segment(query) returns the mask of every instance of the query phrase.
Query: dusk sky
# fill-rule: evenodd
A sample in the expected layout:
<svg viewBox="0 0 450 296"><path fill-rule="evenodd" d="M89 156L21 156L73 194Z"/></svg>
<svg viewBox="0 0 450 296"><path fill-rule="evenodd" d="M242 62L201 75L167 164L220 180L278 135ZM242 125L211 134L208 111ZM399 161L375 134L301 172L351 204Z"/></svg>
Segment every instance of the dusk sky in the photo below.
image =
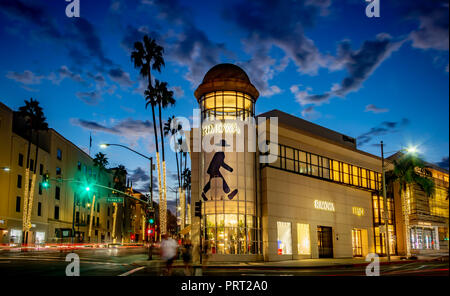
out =
<svg viewBox="0 0 450 296"><path fill-rule="evenodd" d="M148 166L144 160L119 148L100 149L99 144L104 142L126 144L143 153L154 155L154 146L151 110L146 110L143 92L145 85L131 61L130 54L133 44L147 34L164 47L166 66L156 78L168 82L175 95L177 105L162 112L164 119L172 115L190 117L197 104L193 92L209 68L221 62L235 63L245 70L261 95L256 104L257 114L277 109L356 138L360 149L380 156L378 143L382 140L386 143L385 151L392 153L409 145L417 145L426 160L448 168L449 134L449 1L395 1L381 0L380 18L368 18L365 13L367 3L363 0L240 1L114 0L81 0L81 18L66 18L64 0L0 0L0 101L16 111L30 96L41 103L50 126L84 150L88 150L90 132L93 139L91 155L101 151L106 153L112 167L123 163L139 189L148 181ZM169 172L177 173L173 153L167 150Z"/></svg>

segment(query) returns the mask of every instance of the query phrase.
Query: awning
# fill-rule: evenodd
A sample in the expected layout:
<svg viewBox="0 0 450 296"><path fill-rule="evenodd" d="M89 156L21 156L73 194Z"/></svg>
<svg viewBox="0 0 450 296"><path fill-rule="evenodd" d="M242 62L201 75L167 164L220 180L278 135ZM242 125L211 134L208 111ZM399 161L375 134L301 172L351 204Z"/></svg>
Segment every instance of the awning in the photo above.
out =
<svg viewBox="0 0 450 296"><path fill-rule="evenodd" d="M191 230L191 225L188 225L188 226L181 230L180 233L180 234L184 235L188 234Z"/></svg>

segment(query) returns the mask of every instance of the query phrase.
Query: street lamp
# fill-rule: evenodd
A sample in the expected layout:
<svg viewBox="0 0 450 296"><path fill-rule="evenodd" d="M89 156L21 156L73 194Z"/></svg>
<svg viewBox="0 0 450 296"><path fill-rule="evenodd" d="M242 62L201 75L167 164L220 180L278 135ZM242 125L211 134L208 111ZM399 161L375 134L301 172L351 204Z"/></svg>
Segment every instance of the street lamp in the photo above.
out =
<svg viewBox="0 0 450 296"><path fill-rule="evenodd" d="M151 201L150 206L153 210L153 158L145 155L130 148L124 145L119 144L103 143L101 145L100 143L100 148L105 149L110 146L116 146L124 148L150 161L150 195ZM153 242L151 240L150 244L149 251L149 259L152 259L152 244ZM153 240L153 236L152 239L150 239Z"/></svg>
<svg viewBox="0 0 450 296"><path fill-rule="evenodd" d="M390 262L390 241L388 223L389 217L387 205L386 188L385 175L384 156L385 152L383 151L384 145L382 140L380 144L381 149L382 167L382 185L383 199L384 207L383 218L385 223L385 227L386 249L386 253L388 261ZM406 148L404 148L399 150L399 152L403 152L403 151L409 154L414 154L419 152L419 151L416 146L410 146ZM389 153L393 153L391 152L386 152Z"/></svg>

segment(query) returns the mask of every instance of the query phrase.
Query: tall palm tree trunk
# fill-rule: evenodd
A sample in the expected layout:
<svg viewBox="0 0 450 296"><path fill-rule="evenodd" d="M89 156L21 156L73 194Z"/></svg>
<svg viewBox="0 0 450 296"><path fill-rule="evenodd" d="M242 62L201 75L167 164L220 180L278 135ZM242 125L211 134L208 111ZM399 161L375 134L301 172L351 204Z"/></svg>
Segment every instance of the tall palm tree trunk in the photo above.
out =
<svg viewBox="0 0 450 296"><path fill-rule="evenodd" d="M37 131L37 138L35 152L35 159L34 168L32 168L33 173L32 178L31 186L28 201L27 224L29 228L30 224L31 226L31 220L33 205L35 189L36 178L37 174L36 175L38 162L39 142L39 131Z"/></svg>
<svg viewBox="0 0 450 296"><path fill-rule="evenodd" d="M152 103L152 110L153 124L155 140L156 152L157 163L158 179L158 189L159 201L160 207L159 205L160 226L160 235L165 234L165 226L164 227L164 233L163 230L163 225L165 225L165 214L164 216L163 205L164 196L161 192L162 188L161 181L161 169L160 160L159 149L158 136L156 124L156 118L155 113L154 106Z"/></svg>
<svg viewBox="0 0 450 296"><path fill-rule="evenodd" d="M410 184L408 184L402 192L404 197L402 200L403 200L403 204L404 224L405 230L404 232L406 245L405 248L405 254L408 259L411 255L411 249L410 232L409 221L410 205L411 197L412 199Z"/></svg>
<svg viewBox="0 0 450 296"><path fill-rule="evenodd" d="M30 160L31 145L32 139L32 131L30 131L28 142L27 155L26 166L24 182L24 190L23 211L23 235L22 242L26 244L28 243L28 235L29 225L27 224L28 218L28 202L29 192L30 188L29 188Z"/></svg>
<svg viewBox="0 0 450 296"><path fill-rule="evenodd" d="M163 219L161 224L161 230L162 234L165 234L167 230L167 200L166 179L166 171L165 154L162 123L162 111L161 100L159 100L159 121L161 138L162 154L163 177L163 194L164 198L163 203Z"/></svg>

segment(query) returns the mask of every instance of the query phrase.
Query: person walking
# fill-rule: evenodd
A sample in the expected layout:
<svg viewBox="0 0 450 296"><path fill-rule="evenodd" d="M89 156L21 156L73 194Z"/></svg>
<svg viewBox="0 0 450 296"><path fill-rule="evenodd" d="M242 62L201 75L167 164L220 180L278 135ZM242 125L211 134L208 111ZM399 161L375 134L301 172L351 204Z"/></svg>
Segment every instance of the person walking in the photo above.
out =
<svg viewBox="0 0 450 296"><path fill-rule="evenodd" d="M186 276L188 276L192 275L191 269L192 269L191 263L192 259L192 245L190 240L189 239L185 239L183 242L182 249L182 257L184 265L184 272Z"/></svg>
<svg viewBox="0 0 450 296"><path fill-rule="evenodd" d="M162 241L161 242L161 259L165 261L166 265L166 275L171 275L172 273L172 266L176 256L177 256L178 246L177 242L172 238L165 234Z"/></svg>

